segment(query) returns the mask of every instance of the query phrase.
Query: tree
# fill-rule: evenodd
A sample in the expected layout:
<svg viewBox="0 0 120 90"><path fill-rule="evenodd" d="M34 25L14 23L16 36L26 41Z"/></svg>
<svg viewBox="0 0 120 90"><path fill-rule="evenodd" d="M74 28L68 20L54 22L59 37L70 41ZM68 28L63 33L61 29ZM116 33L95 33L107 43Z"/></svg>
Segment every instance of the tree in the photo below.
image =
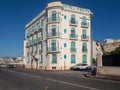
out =
<svg viewBox="0 0 120 90"><path fill-rule="evenodd" d="M114 50L115 51L110 52L110 54L120 54L120 45L119 47Z"/></svg>

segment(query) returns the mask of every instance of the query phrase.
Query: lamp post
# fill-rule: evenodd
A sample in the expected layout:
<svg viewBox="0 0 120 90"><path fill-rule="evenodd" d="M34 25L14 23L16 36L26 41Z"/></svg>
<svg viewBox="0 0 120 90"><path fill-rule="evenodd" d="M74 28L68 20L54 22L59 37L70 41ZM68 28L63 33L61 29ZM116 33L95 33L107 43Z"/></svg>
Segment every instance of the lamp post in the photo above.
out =
<svg viewBox="0 0 120 90"><path fill-rule="evenodd" d="M93 60L93 32L91 30L91 66L92 68Z"/></svg>

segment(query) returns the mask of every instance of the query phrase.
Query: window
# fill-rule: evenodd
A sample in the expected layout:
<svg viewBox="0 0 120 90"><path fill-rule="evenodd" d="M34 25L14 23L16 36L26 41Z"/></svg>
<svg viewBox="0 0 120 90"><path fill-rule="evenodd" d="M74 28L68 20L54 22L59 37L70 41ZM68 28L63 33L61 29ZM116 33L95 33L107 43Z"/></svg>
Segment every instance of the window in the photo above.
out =
<svg viewBox="0 0 120 90"><path fill-rule="evenodd" d="M84 55L82 57L82 63L85 64L87 63L87 57L88 56Z"/></svg>
<svg viewBox="0 0 120 90"><path fill-rule="evenodd" d="M52 63L55 64L57 63L57 55L56 54L52 54Z"/></svg>
<svg viewBox="0 0 120 90"><path fill-rule="evenodd" d="M66 45L68 44L64 43L64 47L68 46Z"/></svg>
<svg viewBox="0 0 120 90"><path fill-rule="evenodd" d="M75 44L75 42L71 42L71 51L76 51Z"/></svg>
<svg viewBox="0 0 120 90"><path fill-rule="evenodd" d="M71 16L71 23L74 24L75 24L75 15L73 13Z"/></svg>
<svg viewBox="0 0 120 90"><path fill-rule="evenodd" d="M67 17L66 16L65 14L64 17L65 21Z"/></svg>
<svg viewBox="0 0 120 90"><path fill-rule="evenodd" d="M64 55L64 59L66 59L66 55Z"/></svg>
<svg viewBox="0 0 120 90"><path fill-rule="evenodd" d="M52 21L56 21L57 17L56 19L56 11L52 11Z"/></svg>
<svg viewBox="0 0 120 90"><path fill-rule="evenodd" d="M82 48L82 52L87 52L87 44L85 43L83 43Z"/></svg>
<svg viewBox="0 0 120 90"><path fill-rule="evenodd" d="M38 52L38 45L36 45L36 55Z"/></svg>
<svg viewBox="0 0 120 90"><path fill-rule="evenodd" d="M66 29L64 29L64 33L66 33Z"/></svg>
<svg viewBox="0 0 120 90"><path fill-rule="evenodd" d="M52 40L51 45L51 49L52 51L56 51L56 40Z"/></svg>
<svg viewBox="0 0 120 90"><path fill-rule="evenodd" d="M76 56L75 55L71 55L71 63L76 63Z"/></svg>
<svg viewBox="0 0 120 90"><path fill-rule="evenodd" d="M71 38L75 38L75 29L73 28L71 28Z"/></svg>
<svg viewBox="0 0 120 90"><path fill-rule="evenodd" d="M82 25L86 25L87 23L87 19L84 15L82 18Z"/></svg>
<svg viewBox="0 0 120 90"><path fill-rule="evenodd" d="M56 36L56 25L52 25L52 36Z"/></svg>
<svg viewBox="0 0 120 90"><path fill-rule="evenodd" d="M86 30L82 30L82 38L85 39L87 38L86 34Z"/></svg>

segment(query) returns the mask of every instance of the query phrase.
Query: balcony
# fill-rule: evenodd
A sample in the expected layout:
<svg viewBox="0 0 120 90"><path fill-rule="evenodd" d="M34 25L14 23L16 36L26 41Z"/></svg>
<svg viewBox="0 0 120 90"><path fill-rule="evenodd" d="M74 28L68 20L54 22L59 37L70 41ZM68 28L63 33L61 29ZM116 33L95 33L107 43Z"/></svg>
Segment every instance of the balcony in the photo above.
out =
<svg viewBox="0 0 120 90"><path fill-rule="evenodd" d="M70 34L69 37L71 40L77 40L78 39L78 35L76 35Z"/></svg>
<svg viewBox="0 0 120 90"><path fill-rule="evenodd" d="M78 22L76 21L72 21L70 20L69 22L70 26L77 26L78 24Z"/></svg>
<svg viewBox="0 0 120 90"><path fill-rule="evenodd" d="M36 26L33 30L33 31L35 34L38 30Z"/></svg>
<svg viewBox="0 0 120 90"><path fill-rule="evenodd" d="M36 29L32 28L30 34L33 35L35 30Z"/></svg>
<svg viewBox="0 0 120 90"><path fill-rule="evenodd" d="M48 39L55 38L59 38L60 36L60 32L49 32L48 35Z"/></svg>
<svg viewBox="0 0 120 90"><path fill-rule="evenodd" d="M81 38L81 40L86 41L90 40L89 39L89 36L87 35L82 35Z"/></svg>
<svg viewBox="0 0 120 90"><path fill-rule="evenodd" d="M53 23L59 23L60 22L60 18L59 17L55 17L55 18L50 17L50 19L49 17L47 22L48 24Z"/></svg>
<svg viewBox="0 0 120 90"><path fill-rule="evenodd" d="M81 22L81 27L84 28L88 28L89 27L89 23L85 22Z"/></svg>
<svg viewBox="0 0 120 90"><path fill-rule="evenodd" d="M27 33L27 37L29 37L31 32L30 31Z"/></svg>
<svg viewBox="0 0 120 90"><path fill-rule="evenodd" d="M76 48L70 48L70 52L72 53L76 53Z"/></svg>
<svg viewBox="0 0 120 90"><path fill-rule="evenodd" d="M29 40L31 41L28 41L26 46L28 47L32 45L33 44L33 40Z"/></svg>
<svg viewBox="0 0 120 90"><path fill-rule="evenodd" d="M43 30L43 25L42 24L38 24L37 29L39 31Z"/></svg>
<svg viewBox="0 0 120 90"><path fill-rule="evenodd" d="M37 43L42 42L43 38L44 37L38 37L40 38L36 38L36 41Z"/></svg>
<svg viewBox="0 0 120 90"><path fill-rule="evenodd" d="M59 47L53 47L55 48L51 47L48 47L47 53L59 53L60 51L59 52Z"/></svg>

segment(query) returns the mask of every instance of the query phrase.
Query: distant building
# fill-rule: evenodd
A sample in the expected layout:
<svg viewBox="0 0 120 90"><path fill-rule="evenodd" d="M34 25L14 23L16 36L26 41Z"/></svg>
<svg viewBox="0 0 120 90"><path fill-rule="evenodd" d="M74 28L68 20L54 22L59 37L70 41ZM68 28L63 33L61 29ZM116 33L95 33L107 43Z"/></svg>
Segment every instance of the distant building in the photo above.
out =
<svg viewBox="0 0 120 90"><path fill-rule="evenodd" d="M49 70L55 69L58 70L70 69L70 67L78 63L85 63L89 65L91 64L91 19L92 13L89 9L81 8L69 5L63 4L60 2L51 2L53 3L48 3L48 5L40 14L27 24L25 28L26 30L26 34L24 44L24 54L25 60L24 58L25 67L27 68L31 68L31 63L33 66L33 68L37 68Z"/></svg>
<svg viewBox="0 0 120 90"><path fill-rule="evenodd" d="M9 58L1 57L0 60L0 64L9 64L11 62L11 58Z"/></svg>
<svg viewBox="0 0 120 90"><path fill-rule="evenodd" d="M117 48L120 47L120 40L117 40L107 39L105 40L104 41L104 42L102 46L103 46L103 51L105 52L109 52L113 51Z"/></svg>

